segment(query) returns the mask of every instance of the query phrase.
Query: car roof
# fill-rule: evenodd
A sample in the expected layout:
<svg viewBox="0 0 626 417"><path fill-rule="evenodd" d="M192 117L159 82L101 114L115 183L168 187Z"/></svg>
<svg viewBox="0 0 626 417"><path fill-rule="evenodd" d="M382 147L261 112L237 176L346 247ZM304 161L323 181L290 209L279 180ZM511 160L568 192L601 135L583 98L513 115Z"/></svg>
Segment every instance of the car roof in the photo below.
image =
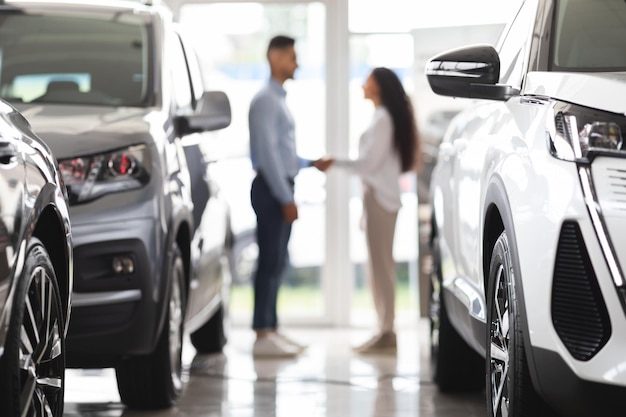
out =
<svg viewBox="0 0 626 417"><path fill-rule="evenodd" d="M12 8L24 9L53 10L85 10L97 12L114 13L120 11L149 12L153 12L155 9L151 2L146 2L138 0L133 1L127 0L16 0L18 1L5 0L3 7L8 6ZM162 6L161 2L157 1L157 5Z"/></svg>

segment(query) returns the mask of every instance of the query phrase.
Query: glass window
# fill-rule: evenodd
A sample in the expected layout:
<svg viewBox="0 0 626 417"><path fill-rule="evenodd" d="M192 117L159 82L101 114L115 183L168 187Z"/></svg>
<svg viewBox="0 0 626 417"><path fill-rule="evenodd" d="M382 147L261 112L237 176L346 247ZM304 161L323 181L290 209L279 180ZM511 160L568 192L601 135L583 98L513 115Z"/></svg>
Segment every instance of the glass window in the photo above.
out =
<svg viewBox="0 0 626 417"><path fill-rule="evenodd" d="M408 33L417 28L449 27L473 25L493 24L507 21L511 7L516 7L520 0L509 1L495 0L449 0L427 1L405 0L349 0L349 29L351 33Z"/></svg>
<svg viewBox="0 0 626 417"><path fill-rule="evenodd" d="M182 34L180 34L182 47L185 57L188 69L188 73L191 83L191 88L193 92L193 103L195 108L197 102L203 94L205 89L202 75L197 55L194 49L189 47L190 44Z"/></svg>
<svg viewBox="0 0 626 417"><path fill-rule="evenodd" d="M608 0L593 2L582 0L560 0L557 6L555 36L553 40L553 69L562 69L588 71L623 71L626 67L626 3L622 0Z"/></svg>
<svg viewBox="0 0 626 417"><path fill-rule="evenodd" d="M230 309L232 321L248 323L252 314L253 302L251 274L255 268L257 252L255 241L256 218L250 203L250 185L254 176L249 157L248 111L252 98L267 82L270 76L266 55L267 45L272 36L282 33L294 37L299 67L293 80L285 82L287 104L295 120L297 148L301 156L315 159L325 154L326 123L325 119L326 83L325 76L326 8L322 2L300 3L218 3L211 4L186 4L181 7L180 22L185 28L185 34L193 44L202 68L203 80L208 89L225 91L231 103L233 124L219 133L221 139L213 151L222 156L217 163L211 165L211 175L221 186L221 192L230 203L232 211L231 221L236 243ZM289 258L278 301L281 320L285 322L323 320L327 309L323 294L322 270L325 263L325 204L326 198L325 175L314 169L303 169L296 178L296 200L299 205L300 218L294 225L289 245Z"/></svg>
<svg viewBox="0 0 626 417"><path fill-rule="evenodd" d="M349 0L349 28L351 32L356 33L384 32L399 33L404 33L408 32L413 28L416 21L420 15L418 12L419 3L414 0Z"/></svg>
<svg viewBox="0 0 626 417"><path fill-rule="evenodd" d="M536 1L525 2L506 34L506 36L500 46L499 53L501 64L501 69L500 82L507 85L520 87L523 79L525 66L528 62L527 57L527 48L535 19L536 13Z"/></svg>
<svg viewBox="0 0 626 417"><path fill-rule="evenodd" d="M400 78L407 93L411 96L414 90L414 38L408 34L353 34L350 38L350 158L357 158L360 135L367 129L374 111L371 101L364 99L362 85L373 68L383 66L393 69ZM399 212L395 234L393 251L396 264L396 307L397 321L404 324L413 322L418 316L416 312L418 276L417 263L418 248L416 175L408 172L400 178L402 206ZM351 323L357 326L367 326L376 321L374 305L367 277L367 256L366 240L363 228L362 182L358 176L352 175L350 179L350 200L349 204L350 224L350 259L353 265L354 281Z"/></svg>
<svg viewBox="0 0 626 417"><path fill-rule="evenodd" d="M17 75L14 79L12 84L3 86L4 89L2 93L3 97L18 97L24 102L29 102L43 96L47 90L54 90L55 86L71 88L78 92L85 93L91 90L91 76L87 73L56 73L52 74L29 74Z"/></svg>
<svg viewBox="0 0 626 417"><path fill-rule="evenodd" d="M171 38L171 54L173 90L174 98L177 108L185 112L190 113L193 107L192 102L192 96L191 83L185 55L180 39L176 36Z"/></svg>
<svg viewBox="0 0 626 417"><path fill-rule="evenodd" d="M148 84L148 24L138 16L126 14L119 16L103 15L64 15L51 12L47 14L28 15L11 13L3 15L0 21L0 95L8 101L21 102L41 102L131 106L144 104L147 98Z"/></svg>

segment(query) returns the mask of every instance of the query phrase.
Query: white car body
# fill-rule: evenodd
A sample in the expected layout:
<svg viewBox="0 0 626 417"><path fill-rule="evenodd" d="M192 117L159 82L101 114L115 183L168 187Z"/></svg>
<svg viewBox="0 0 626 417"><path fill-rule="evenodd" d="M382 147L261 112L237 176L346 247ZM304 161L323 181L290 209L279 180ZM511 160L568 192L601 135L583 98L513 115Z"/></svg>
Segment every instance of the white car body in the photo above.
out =
<svg viewBox="0 0 626 417"><path fill-rule="evenodd" d="M587 72L561 69L547 63L552 54L542 54L541 47L550 47L552 16L577 1L525 1L519 16L531 16L523 53L519 79L502 67L498 81L485 83L511 86L513 93L494 100L478 100L453 119L441 146L431 185L431 201L433 208L433 234L439 255L441 292L449 319L456 332L471 347L487 359L496 354L489 344L490 324L488 317L490 264L494 243L502 231L506 232L510 246L513 279L521 320L520 329L533 388L549 407L568 415L603 415L602 411L611 409L626 392L626 324L624 267L626 259L626 152L615 150L585 154L561 139L567 135L578 138L584 133L566 131L577 119L573 115L563 129L554 122L568 116L564 109L608 117L626 125L626 72L597 70ZM511 394L488 406L495 415L521 415L512 402L523 396ZM426 75L436 78L444 73L462 79L458 72L451 74L450 55L433 58ZM617 3L608 1L586 3L589 7ZM506 30L498 51L501 57L508 52L502 50L507 34ZM518 380L510 374L505 384L517 384ZM457 97L488 98L484 95L471 94ZM469 62L459 58L456 70ZM489 371L487 362L487 384L493 383ZM569 253L573 241L577 246Z"/></svg>

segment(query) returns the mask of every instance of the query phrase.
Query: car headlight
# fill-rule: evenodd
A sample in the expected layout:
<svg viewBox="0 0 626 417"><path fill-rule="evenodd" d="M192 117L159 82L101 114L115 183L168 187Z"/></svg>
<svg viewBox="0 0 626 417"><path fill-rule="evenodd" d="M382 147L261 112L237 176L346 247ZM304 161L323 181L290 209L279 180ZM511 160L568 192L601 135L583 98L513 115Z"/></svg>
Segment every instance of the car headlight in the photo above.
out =
<svg viewBox="0 0 626 417"><path fill-rule="evenodd" d="M606 112L566 103L557 102L552 106L553 113L548 122L547 134L548 144L551 154L559 159L581 163L590 163L596 155L602 155L626 157L626 147L624 143L622 133L626 128L626 119L624 115Z"/></svg>
<svg viewBox="0 0 626 417"><path fill-rule="evenodd" d="M103 154L79 157L59 161L59 167L68 191L70 204L84 203L105 195L139 188L145 185L149 179L149 170L150 166L148 148L144 145L139 145Z"/></svg>

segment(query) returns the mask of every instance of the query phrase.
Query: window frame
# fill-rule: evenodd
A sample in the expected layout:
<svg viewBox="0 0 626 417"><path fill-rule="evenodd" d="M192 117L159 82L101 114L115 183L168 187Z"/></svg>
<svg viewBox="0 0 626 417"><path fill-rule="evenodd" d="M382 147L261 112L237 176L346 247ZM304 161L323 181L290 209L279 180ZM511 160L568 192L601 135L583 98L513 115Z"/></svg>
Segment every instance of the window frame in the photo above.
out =
<svg viewBox="0 0 626 417"><path fill-rule="evenodd" d="M538 1L534 0L530 0L522 3L514 18L505 29L502 36L498 42L497 49L500 60L500 83L506 85L521 89L528 71L530 59L529 54L531 50L532 36L537 18L538 8ZM519 42L523 38L523 42L514 46L518 51L517 57L507 63L503 63L502 56L508 41L512 39L516 36L515 42ZM524 28L526 33L520 34ZM515 26L521 22L522 26ZM522 23L521 19L527 19Z"/></svg>

